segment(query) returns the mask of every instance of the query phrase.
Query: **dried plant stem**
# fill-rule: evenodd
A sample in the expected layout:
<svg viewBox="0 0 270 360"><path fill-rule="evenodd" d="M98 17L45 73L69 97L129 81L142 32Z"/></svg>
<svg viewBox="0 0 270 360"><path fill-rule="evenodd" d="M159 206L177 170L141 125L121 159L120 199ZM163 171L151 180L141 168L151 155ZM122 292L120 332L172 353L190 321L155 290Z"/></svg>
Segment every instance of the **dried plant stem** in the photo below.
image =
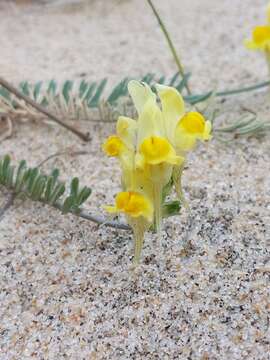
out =
<svg viewBox="0 0 270 360"><path fill-rule="evenodd" d="M68 130L75 134L80 138L85 141L89 141L91 137L87 134L83 133L72 126L67 124L43 107L29 97L23 94L12 85L0 76L0 84L10 92L20 99L24 100L27 103L40 112L44 114L58 124Z"/></svg>
<svg viewBox="0 0 270 360"><path fill-rule="evenodd" d="M166 27L161 18L158 12L153 4L152 0L147 0L147 1L153 12L167 41L172 54L179 71L179 72L183 78L185 75L183 66L177 53L170 36L168 31L167 31ZM192 95L191 90L187 82L186 81L185 85L188 95Z"/></svg>
<svg viewBox="0 0 270 360"><path fill-rule="evenodd" d="M51 155L46 158L40 162L37 166L37 167L41 167L43 165L48 161L56 157L57 157L68 154L72 156L85 155L89 153L86 151L70 151L68 148L67 150L61 151Z"/></svg>

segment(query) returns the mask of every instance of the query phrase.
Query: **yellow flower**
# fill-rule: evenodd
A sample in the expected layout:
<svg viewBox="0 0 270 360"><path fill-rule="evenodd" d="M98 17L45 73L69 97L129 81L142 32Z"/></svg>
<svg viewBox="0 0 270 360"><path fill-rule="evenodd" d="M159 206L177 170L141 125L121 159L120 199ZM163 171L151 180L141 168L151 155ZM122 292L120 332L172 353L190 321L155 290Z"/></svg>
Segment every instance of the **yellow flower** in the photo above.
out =
<svg viewBox="0 0 270 360"><path fill-rule="evenodd" d="M255 50L269 51L270 49L270 25L265 25L263 26L256 26L253 30L252 35L252 39L250 40L245 40L244 43L248 49Z"/></svg>
<svg viewBox="0 0 270 360"><path fill-rule="evenodd" d="M151 137L144 139L140 146L139 151L143 156L146 163L152 165L157 165L162 163L166 163L174 165L181 163L181 157L176 155L175 149L172 146L167 139L161 137L155 136L151 136Z"/></svg>
<svg viewBox="0 0 270 360"><path fill-rule="evenodd" d="M170 127L166 122L164 115L157 103L156 96L147 84L131 81L128 85L129 92L132 98L138 114L136 147L135 164L136 168L143 169L146 179L151 182L152 186L145 189L148 193L148 196L153 199L155 214L155 223L158 234L161 230L162 214L161 208L162 206L162 191L164 187L171 179L174 165L183 163L184 158L177 154L174 147L167 128Z"/></svg>
<svg viewBox="0 0 270 360"><path fill-rule="evenodd" d="M106 209L109 212L114 213L121 212L133 218L137 218L141 216L145 218L150 223L153 219L153 206L150 200L145 196L137 192L131 191L121 192L117 194L115 201L115 206L107 206Z"/></svg>
<svg viewBox="0 0 270 360"><path fill-rule="evenodd" d="M201 113L193 111L184 115L179 121L177 125L175 135L175 139L176 147L182 151L186 152L194 148L197 140L207 140L211 139L211 129L212 127L210 122L205 120L205 119Z"/></svg>
<svg viewBox="0 0 270 360"><path fill-rule="evenodd" d="M269 3L266 9L266 11L267 25L262 25L254 27L251 39L246 39L244 42L245 46L249 49L253 50L257 50L264 51L266 54L268 59L267 60L269 61L270 44L270 3Z"/></svg>
<svg viewBox="0 0 270 360"><path fill-rule="evenodd" d="M122 116L118 118L115 135L110 136L103 145L103 149L107 155L118 157L122 170L122 191L116 197L114 206L107 206L106 210L112 213L124 213L133 231L135 242L135 263L139 260L140 253L142 248L144 235L151 225L155 226L160 237L161 230L163 193L166 185L171 184L172 179L179 189L177 192L182 201L181 178L186 152L192 149L195 145L197 140L210 140L211 123L205 120L203 116L195 111L186 114L183 98L175 88L159 85L155 86L161 103L161 109L157 102L157 97L148 85L137 81L131 81L128 85L128 89L138 114L137 120Z"/></svg>
<svg viewBox="0 0 270 360"><path fill-rule="evenodd" d="M211 138L210 131L211 133L211 123L205 120L202 115L196 112L185 113L185 105L181 94L174 88L162 85L157 85L156 87L161 101L164 126L168 138L175 149L177 155L185 156L187 152L193 149L198 139L203 140L207 140ZM181 181L184 165L183 161L179 164L174 166L172 177L176 192L180 201L187 207L187 203L184 198L182 188Z"/></svg>
<svg viewBox="0 0 270 360"><path fill-rule="evenodd" d="M180 93L176 89L161 85L157 85L158 94L161 100L163 117L164 119L164 124L168 137L178 153L183 154L187 151L193 149L198 139L203 140L209 140L212 126L210 121L206 121L200 113L192 111L193 112L186 113L183 99Z"/></svg>
<svg viewBox="0 0 270 360"><path fill-rule="evenodd" d="M112 157L116 157L120 156L120 155L124 149L124 144L121 139L117 136L115 135L111 135L113 136L109 136L102 146L103 150L107 155Z"/></svg>

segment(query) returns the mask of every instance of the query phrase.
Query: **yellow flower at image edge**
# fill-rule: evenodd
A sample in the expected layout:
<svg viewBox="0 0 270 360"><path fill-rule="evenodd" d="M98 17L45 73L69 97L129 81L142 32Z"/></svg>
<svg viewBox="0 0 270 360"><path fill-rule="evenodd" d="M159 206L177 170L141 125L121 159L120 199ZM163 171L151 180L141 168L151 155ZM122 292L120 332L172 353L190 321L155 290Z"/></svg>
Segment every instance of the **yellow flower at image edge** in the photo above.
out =
<svg viewBox="0 0 270 360"><path fill-rule="evenodd" d="M124 148L124 145L122 141L118 136L114 135L110 136L109 136L105 142L102 147L104 152L109 156L115 157L119 156Z"/></svg>
<svg viewBox="0 0 270 360"><path fill-rule="evenodd" d="M182 158L179 156L177 156L175 151L171 144L164 138L156 136L152 136L147 138L141 143L139 151L144 158L145 163L153 165L157 165L163 163L163 162L175 165L182 163Z"/></svg>
<svg viewBox="0 0 270 360"><path fill-rule="evenodd" d="M124 213L131 217L137 218L141 216L145 218L150 222L152 221L153 217L153 206L150 200L143 195L137 192L130 191L126 192L121 192L117 194L115 201L115 206L106 206L104 209L111 213L120 212Z"/></svg>
<svg viewBox="0 0 270 360"><path fill-rule="evenodd" d="M250 40L245 40L245 44L248 49L261 50L270 50L270 26L266 25L264 26L256 26L253 30L252 35L252 39Z"/></svg>
<svg viewBox="0 0 270 360"><path fill-rule="evenodd" d="M179 121L176 130L175 139L176 145L180 150L185 151L191 150L195 145L197 140L211 140L211 132L212 126L210 121L206 121L202 114L198 112L189 112L182 117Z"/></svg>

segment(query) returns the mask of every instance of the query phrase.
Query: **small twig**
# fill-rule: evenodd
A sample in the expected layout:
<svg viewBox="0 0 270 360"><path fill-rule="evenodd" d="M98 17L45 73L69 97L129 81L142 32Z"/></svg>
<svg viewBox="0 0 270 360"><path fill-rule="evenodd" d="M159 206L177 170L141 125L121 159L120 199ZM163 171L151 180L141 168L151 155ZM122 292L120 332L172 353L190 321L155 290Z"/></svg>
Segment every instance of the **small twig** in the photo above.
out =
<svg viewBox="0 0 270 360"><path fill-rule="evenodd" d="M85 141L89 141L90 137L90 135L81 132L72 126L67 124L43 107L29 97L25 95L18 90L12 85L0 76L0 84L10 92L27 103L40 112L44 114L58 124L63 127L72 132Z"/></svg>
<svg viewBox="0 0 270 360"><path fill-rule="evenodd" d="M89 153L86 151L75 151L73 152L69 150L64 150L66 151L62 151L52 154L40 162L37 166L38 167L40 167L45 164L45 163L53 158L64 155L68 154L72 156L83 155L85 155Z"/></svg>

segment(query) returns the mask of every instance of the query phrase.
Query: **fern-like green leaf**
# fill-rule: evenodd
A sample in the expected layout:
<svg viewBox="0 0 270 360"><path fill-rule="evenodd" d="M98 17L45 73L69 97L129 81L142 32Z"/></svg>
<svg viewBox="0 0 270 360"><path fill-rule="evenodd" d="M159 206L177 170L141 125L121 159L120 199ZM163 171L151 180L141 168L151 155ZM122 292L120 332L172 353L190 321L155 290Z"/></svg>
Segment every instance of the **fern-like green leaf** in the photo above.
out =
<svg viewBox="0 0 270 360"><path fill-rule="evenodd" d="M41 173L39 168L28 168L26 163L23 159L19 164L16 171L15 166L11 165L11 160L9 155L5 155L0 161L0 185L4 186L13 191L14 194L19 195L23 195L33 201L38 201L56 207L64 213L69 212L76 212L80 210L80 206L88 199L91 193L91 189L87 187L80 188L79 179L75 178L71 180L70 192L66 199L61 200L66 190L66 184L58 180L59 176L59 170L55 168L49 176Z"/></svg>

